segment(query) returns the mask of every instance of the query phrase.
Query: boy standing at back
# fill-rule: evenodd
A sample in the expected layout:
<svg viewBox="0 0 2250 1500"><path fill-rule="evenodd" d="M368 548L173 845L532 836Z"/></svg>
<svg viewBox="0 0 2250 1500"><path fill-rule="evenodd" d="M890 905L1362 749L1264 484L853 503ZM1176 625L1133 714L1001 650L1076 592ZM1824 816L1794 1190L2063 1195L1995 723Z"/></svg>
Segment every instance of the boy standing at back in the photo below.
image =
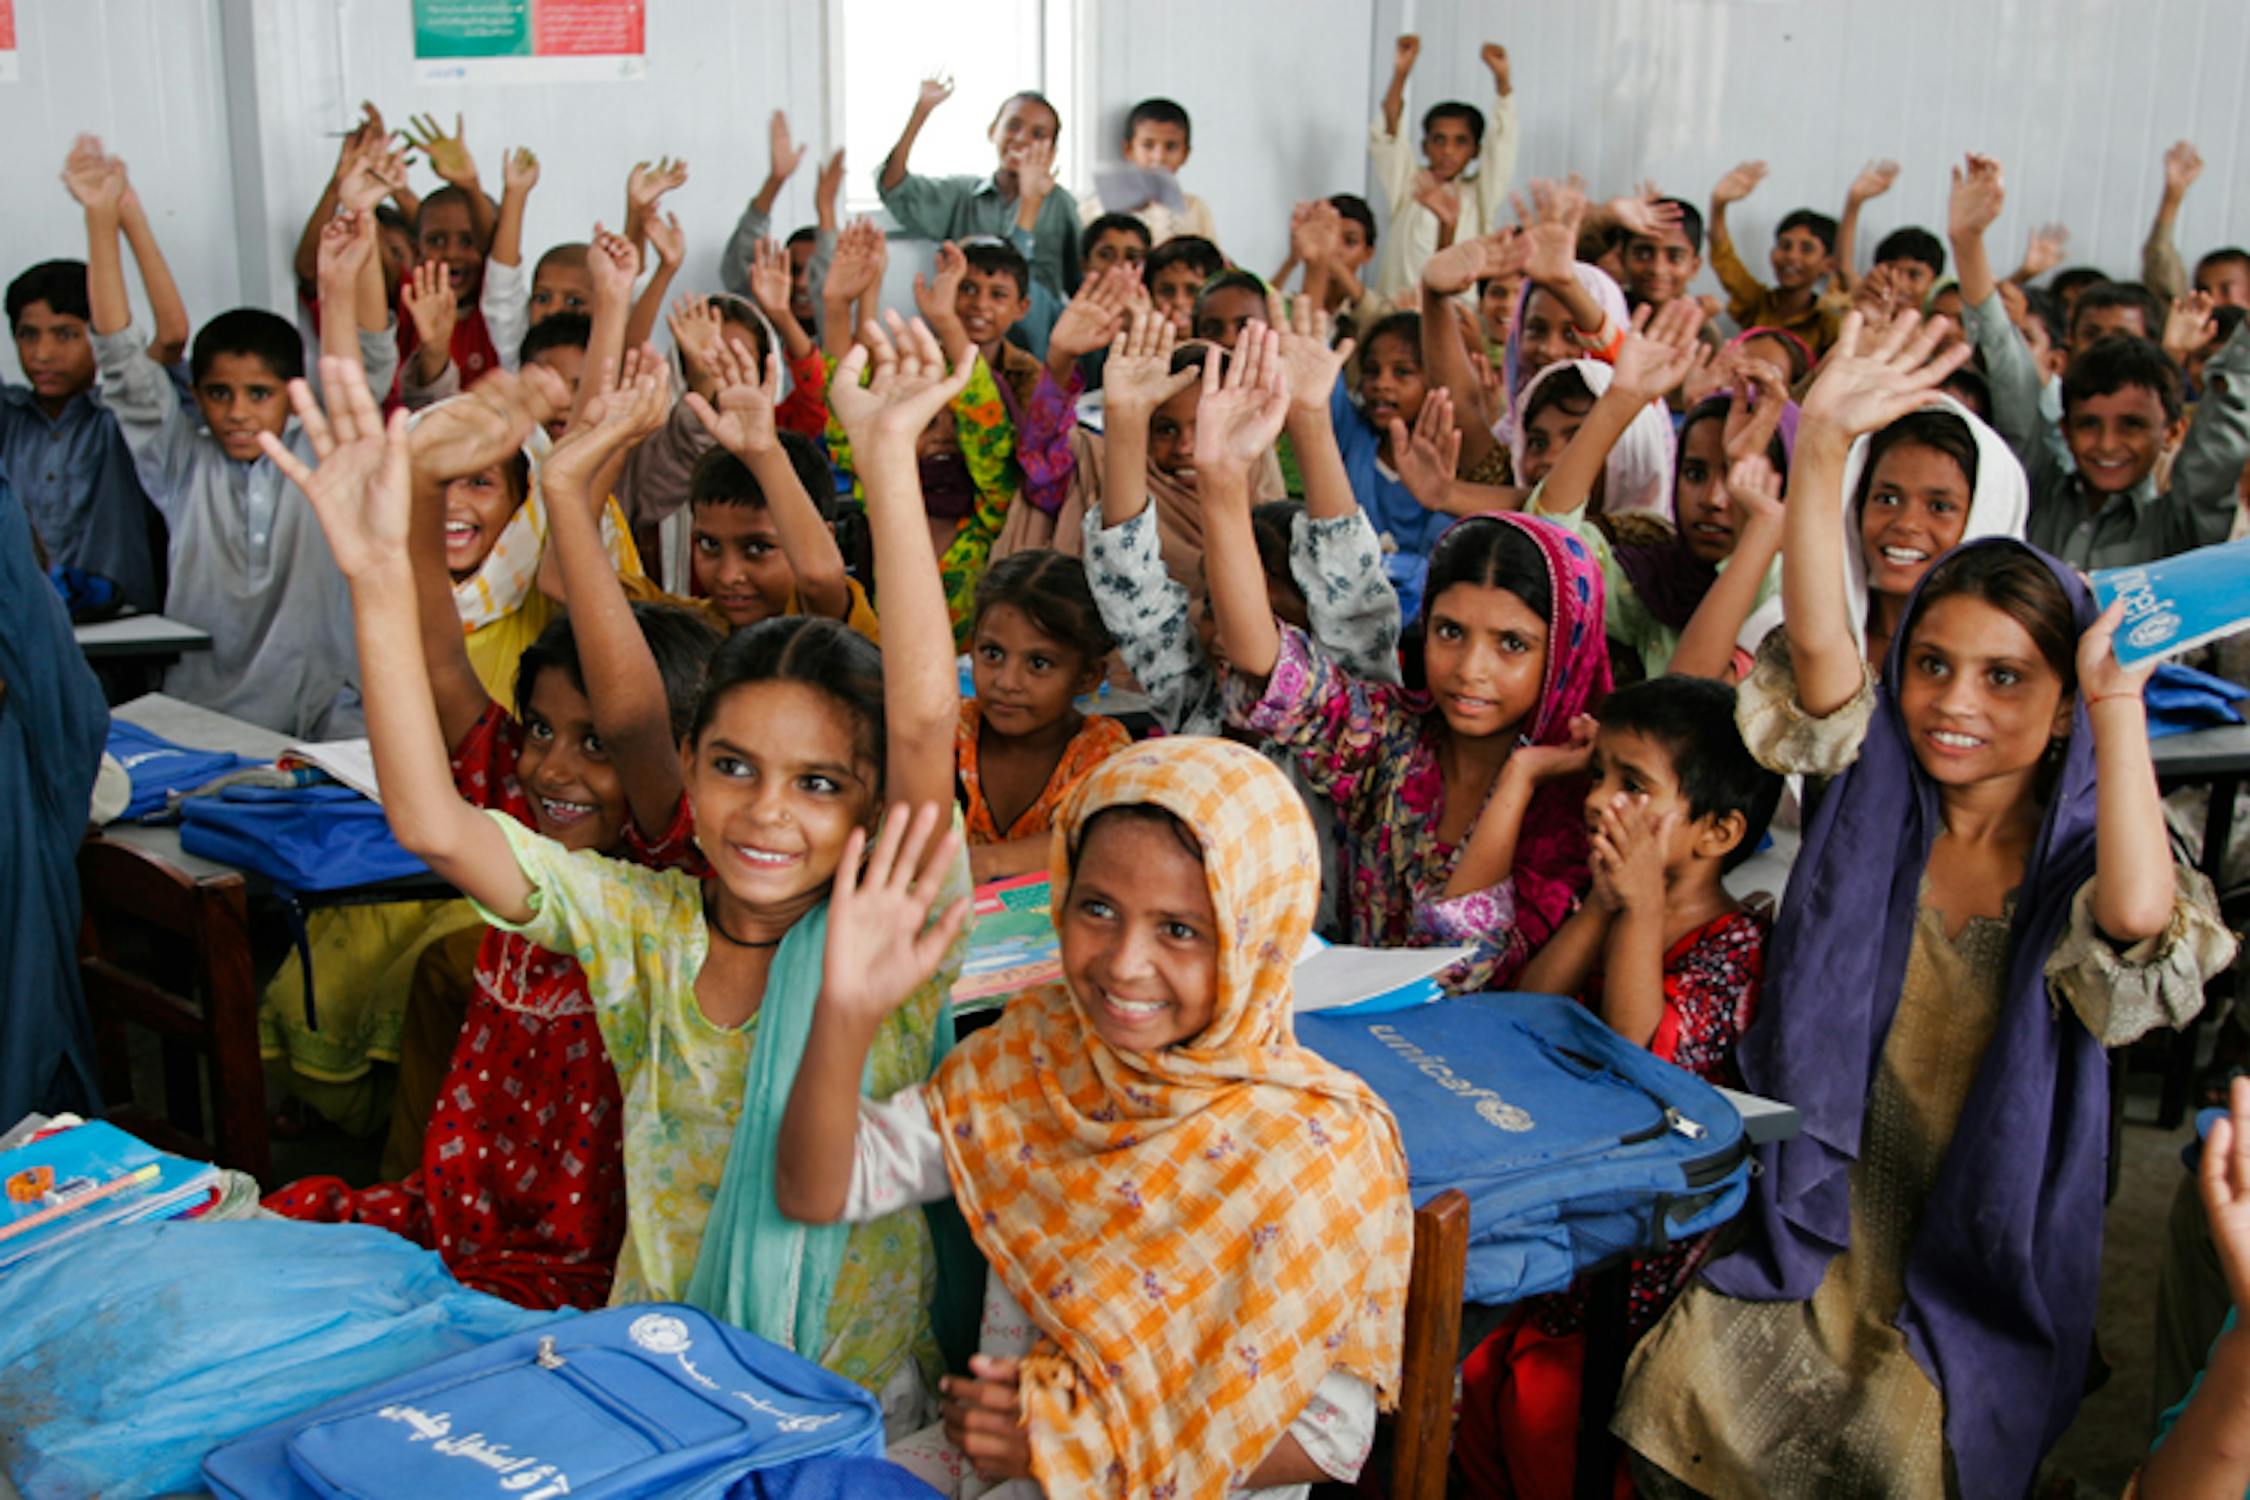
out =
<svg viewBox="0 0 2250 1500"><path fill-rule="evenodd" d="M933 179L907 171L911 148L930 115L951 96L952 82L936 78L923 81L910 118L879 173L878 187L882 203L906 235L940 241L991 235L1014 242L1030 263L1032 275L1059 303L1070 295L1079 280L1079 214L1075 198L1054 178L1060 116L1042 94L1021 91L1003 102L987 133L999 157L996 171L986 179L964 175Z"/></svg>
<svg viewBox="0 0 2250 1500"><path fill-rule="evenodd" d="M1810 347L1816 360L1834 343L1843 309L1822 295L1820 283L1834 271L1837 222L1809 209L1794 210L1780 221L1770 256L1776 284L1770 288L1754 278L1735 250L1725 221L1725 208L1751 194L1768 174L1764 161L1744 162L1723 176L1712 191L1708 227L1711 267L1729 296L1728 314L1741 328L1772 327L1794 334Z"/></svg>
<svg viewBox="0 0 2250 1500"><path fill-rule="evenodd" d="M1370 155L1381 187L1389 200L1390 226L1374 288L1395 303L1418 286L1423 265L1442 245L1483 236L1499 226L1515 164L1519 139L1509 60L1505 47L1487 42L1479 53L1494 82L1496 97L1489 129L1483 112L1461 101L1440 102L1424 114L1420 149L1425 164L1418 172L1412 147L1401 133L1406 84L1420 52L1420 37L1409 34L1397 38L1393 74L1370 134Z"/></svg>
<svg viewBox="0 0 2250 1500"><path fill-rule="evenodd" d="M1185 108L1168 98L1149 98L1135 104L1127 117L1122 152L1127 165L1175 177L1188 158L1191 147L1191 121ZM1213 217L1205 201L1181 190L1182 207L1176 211L1158 200L1117 208L1146 224L1152 248L1178 235L1192 235L1218 242ZM1092 199L1079 207L1083 223L1091 225L1109 206Z"/></svg>
<svg viewBox="0 0 2250 1500"><path fill-rule="evenodd" d="M150 498L169 524L171 572L164 611L211 634L211 649L186 655L164 675L167 693L293 737L338 738L361 732L357 672L346 588L312 510L260 448L260 433L280 435L309 463L311 441L290 423L286 382L303 374L303 343L291 322L261 309L241 308L219 315L198 331L191 356L196 412L189 412L170 376L135 337L117 240L126 185L124 165L88 136L72 157L65 184L85 209L88 238L88 291L99 384ZM363 361L372 388L387 389L398 361L375 244L373 205L385 192L379 175L363 168L345 189L346 211L322 230L318 258L323 351Z"/></svg>

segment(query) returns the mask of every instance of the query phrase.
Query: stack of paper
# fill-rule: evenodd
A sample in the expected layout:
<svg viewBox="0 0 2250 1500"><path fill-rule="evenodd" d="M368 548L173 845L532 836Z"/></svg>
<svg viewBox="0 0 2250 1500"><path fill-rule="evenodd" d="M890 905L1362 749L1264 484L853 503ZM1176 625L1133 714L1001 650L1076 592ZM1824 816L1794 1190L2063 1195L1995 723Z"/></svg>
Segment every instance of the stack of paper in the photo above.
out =
<svg viewBox="0 0 2250 1500"><path fill-rule="evenodd" d="M39 1136L0 1153L0 1270L106 1225L191 1214L212 1204L221 1186L221 1173L213 1166L164 1153L105 1121L91 1121Z"/></svg>
<svg viewBox="0 0 2250 1500"><path fill-rule="evenodd" d="M360 738L340 741L290 744L276 762L283 766L310 765L378 804L381 800L369 739Z"/></svg>

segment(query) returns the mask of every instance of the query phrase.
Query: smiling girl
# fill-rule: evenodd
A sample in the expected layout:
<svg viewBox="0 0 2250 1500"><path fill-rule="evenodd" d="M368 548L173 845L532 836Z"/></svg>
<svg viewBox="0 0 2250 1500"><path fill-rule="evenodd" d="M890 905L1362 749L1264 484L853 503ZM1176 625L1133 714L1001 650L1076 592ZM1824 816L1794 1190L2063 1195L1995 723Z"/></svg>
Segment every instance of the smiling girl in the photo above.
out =
<svg viewBox="0 0 2250 1500"><path fill-rule="evenodd" d="M2111 648L2121 606L2100 614L2076 573L2018 542L1991 538L1947 553L1914 588L1877 681L1833 577L1848 534L1839 505L1853 434L1881 429L1921 407L1962 356L1932 354L1946 328L1908 313L1866 350L1853 313L1806 400L1789 488L1784 574L1786 621L1737 695L1744 741L1771 771L1836 777L1809 826L1769 952L1763 1007L1737 1054L1746 1086L1800 1107L1803 1134L1763 1151L1741 1245L1690 1288L1633 1355L1615 1428L1639 1456L1642 1494L2019 1495L2077 1408L2093 1334L2110 1111L2106 1049L2194 1016L2206 981L2233 957L2207 883L2168 849L2141 695L2149 670L2121 668Z"/></svg>
<svg viewBox="0 0 2250 1500"><path fill-rule="evenodd" d="M1438 977L1452 994L1504 986L1564 917L1587 882L1587 842L1579 805L1592 725L1577 720L1610 686L1601 576L1583 542L1553 524L1506 513L1466 519L1450 528L1431 554L1425 603L1413 637L1423 686L1409 688L1353 678L1310 636L1274 620L1239 478L1281 421L1287 404L1270 332L1260 329L1254 354L1248 331L1223 384L1207 370L1198 422L1198 461L1205 485L1213 599L1222 648L1230 664L1229 719L1289 749L1307 780L1336 806L1346 839L1345 904L1351 942L1376 946L1467 944L1475 951Z"/></svg>
<svg viewBox="0 0 2250 1500"><path fill-rule="evenodd" d="M914 480L913 438L968 377L972 357L959 349L951 377L928 329L915 324L902 353L874 327L842 364L833 407L856 438L894 638L887 661L840 622L801 617L769 621L734 635L715 657L677 763L707 878L576 854L511 820L493 819L462 800L450 780L410 618L403 426L385 440L363 391L338 412L318 476L300 472L356 593L360 636L380 680L370 727L394 833L480 905L494 925L579 961L622 1093L629 1222L611 1301L685 1300L819 1361L876 1392L894 1420L919 1423L938 1361L927 1318L935 1264L926 1221L912 1210L851 1231L812 1231L779 1215L772 1196L773 1140L821 983L829 890L855 829L868 827L887 798L943 806L950 798L954 692L949 631ZM966 916L967 870L958 836L947 837L920 875L948 901L934 975L914 989L877 1036L864 1085L883 1095L923 1078L950 1038L945 1001Z"/></svg>

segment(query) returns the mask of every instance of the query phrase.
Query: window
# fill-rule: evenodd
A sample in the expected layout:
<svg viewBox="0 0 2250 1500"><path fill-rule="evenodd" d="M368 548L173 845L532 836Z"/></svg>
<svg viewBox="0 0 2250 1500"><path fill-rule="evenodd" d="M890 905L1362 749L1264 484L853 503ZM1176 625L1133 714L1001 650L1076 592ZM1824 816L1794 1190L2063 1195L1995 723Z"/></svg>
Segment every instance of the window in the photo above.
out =
<svg viewBox="0 0 2250 1500"><path fill-rule="evenodd" d="M831 139L840 139L847 153L846 212L876 211L875 176L912 110L922 79L941 72L954 79L954 94L933 113L912 149L911 168L922 175L989 174L996 161L986 133L1002 101L1022 89L1038 90L1054 102L1064 125L1056 175L1073 189L1090 179L1092 133L1080 105L1092 100L1089 57L1092 28L1080 11L1088 0L987 0L973 8L929 0L829 0Z"/></svg>

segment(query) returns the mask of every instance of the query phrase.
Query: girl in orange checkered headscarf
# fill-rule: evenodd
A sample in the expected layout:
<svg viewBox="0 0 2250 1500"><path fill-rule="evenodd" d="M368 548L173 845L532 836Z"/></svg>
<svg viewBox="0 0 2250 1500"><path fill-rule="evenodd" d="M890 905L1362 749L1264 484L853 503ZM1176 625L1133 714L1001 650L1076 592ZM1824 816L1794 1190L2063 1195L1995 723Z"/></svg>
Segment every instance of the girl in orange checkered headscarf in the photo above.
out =
<svg viewBox="0 0 2250 1500"><path fill-rule="evenodd" d="M1320 867L1310 818L1287 779L1255 751L1217 739L1173 738L1137 745L1112 757L1081 782L1055 824L1051 877L1066 981L1015 998L996 1024L966 1040L923 1089L954 1193L986 1259L1041 1335L1017 1375L1032 1472L1050 1494L1218 1495L1246 1481L1335 1372L1363 1381L1384 1408L1395 1403L1412 1235L1405 1162L1393 1119L1364 1083L1295 1044L1291 1010L1291 973L1316 911ZM1115 959L1135 898L1132 868L1117 895L1094 887L1091 833L1127 822L1163 825L1164 842L1198 854L1210 912L1158 912L1152 946L1203 955L1172 967L1170 985L1144 977L1172 959ZM1165 1045L1133 1046L1137 1027L1196 1026Z"/></svg>

